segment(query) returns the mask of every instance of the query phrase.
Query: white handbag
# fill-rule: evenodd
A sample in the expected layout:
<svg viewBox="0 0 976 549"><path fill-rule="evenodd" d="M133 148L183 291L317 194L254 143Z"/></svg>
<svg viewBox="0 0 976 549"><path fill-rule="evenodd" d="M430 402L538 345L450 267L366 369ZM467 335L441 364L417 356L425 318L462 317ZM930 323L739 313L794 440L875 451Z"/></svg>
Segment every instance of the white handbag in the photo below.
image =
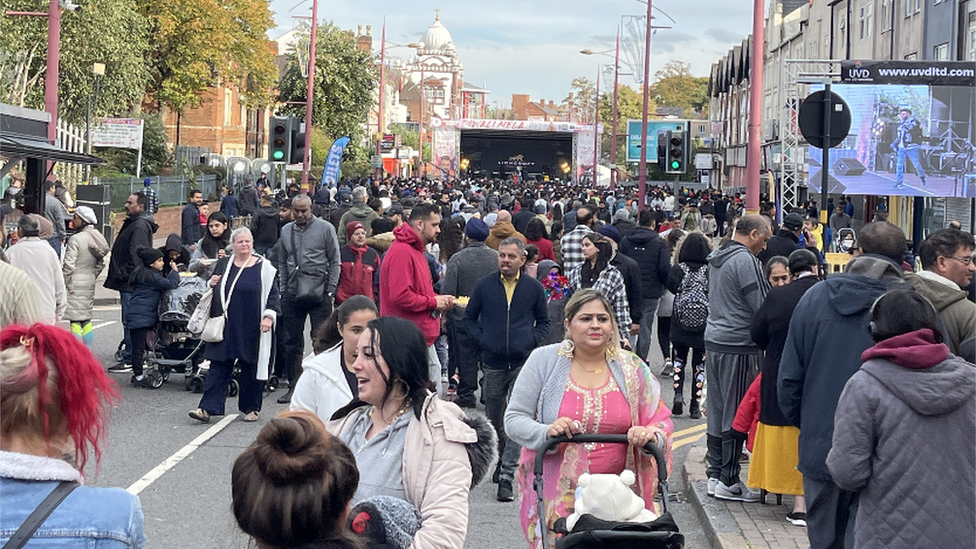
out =
<svg viewBox="0 0 976 549"><path fill-rule="evenodd" d="M209 318L213 294L213 288L204 293L189 320L187 324L187 331L194 335L198 335L202 333Z"/></svg>
<svg viewBox="0 0 976 549"><path fill-rule="evenodd" d="M239 278L247 264L247 263L239 269L229 289L229 297L224 298L224 293L220 292L223 312L219 317L209 317L209 301L208 304L206 321L201 334L201 339L207 343L213 343L222 342L224 335L224 330L226 323L228 306L233 295L234 289ZM229 262L225 274L229 272L230 266ZM213 293L212 289L207 293ZM203 303L203 297L200 302Z"/></svg>

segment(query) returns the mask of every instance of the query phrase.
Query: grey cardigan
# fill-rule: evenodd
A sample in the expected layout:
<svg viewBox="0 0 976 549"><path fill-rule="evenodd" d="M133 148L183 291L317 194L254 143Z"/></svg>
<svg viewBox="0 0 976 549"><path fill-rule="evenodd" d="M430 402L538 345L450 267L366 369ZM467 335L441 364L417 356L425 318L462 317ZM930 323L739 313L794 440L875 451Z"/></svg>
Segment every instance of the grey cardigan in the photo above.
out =
<svg viewBox="0 0 976 549"><path fill-rule="evenodd" d="M571 362L569 358L558 354L560 342L535 349L530 355L523 366L514 385L505 414L504 422L506 434L519 445L537 451L544 445L549 425L555 421L569 381ZM627 387L622 366L618 360L609 361L610 371L614 379L621 388Z"/></svg>
<svg viewBox="0 0 976 549"><path fill-rule="evenodd" d="M947 359L931 368L918 370L905 368L883 359L868 360L848 381L837 405L832 443L826 462L836 484L846 490L859 491L859 506L855 523L855 548L910 549L923 545L943 548L972 547L976 532L976 379L972 365L951 354Z"/></svg>

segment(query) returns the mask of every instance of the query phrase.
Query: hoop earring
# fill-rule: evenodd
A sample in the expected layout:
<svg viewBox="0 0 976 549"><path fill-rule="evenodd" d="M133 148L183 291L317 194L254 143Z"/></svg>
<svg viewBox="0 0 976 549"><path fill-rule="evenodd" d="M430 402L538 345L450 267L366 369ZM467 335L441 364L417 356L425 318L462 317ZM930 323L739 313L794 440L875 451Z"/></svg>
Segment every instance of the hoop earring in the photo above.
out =
<svg viewBox="0 0 976 549"><path fill-rule="evenodd" d="M563 356L571 358L573 357L575 349L575 345L571 339L567 338L561 342L558 348L557 354Z"/></svg>

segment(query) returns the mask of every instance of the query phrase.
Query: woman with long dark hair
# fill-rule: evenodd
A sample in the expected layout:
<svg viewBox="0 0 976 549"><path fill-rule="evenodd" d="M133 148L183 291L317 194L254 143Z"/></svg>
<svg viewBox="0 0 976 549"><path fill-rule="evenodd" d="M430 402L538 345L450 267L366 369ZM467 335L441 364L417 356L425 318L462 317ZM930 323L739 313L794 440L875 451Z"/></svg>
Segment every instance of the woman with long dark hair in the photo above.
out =
<svg viewBox="0 0 976 549"><path fill-rule="evenodd" d="M230 222L227 216L222 212L217 211L210 214L207 220L207 228L202 239L197 243L191 258L188 270L196 273L203 278L209 278L213 273L213 267L216 262L227 255L227 249L230 245L231 235Z"/></svg>
<svg viewBox="0 0 976 549"><path fill-rule="evenodd" d="M527 245L535 245L538 249L538 261L547 259L555 261L555 256L553 246L553 242L547 238L547 232L545 224L539 217L534 217L528 221L526 226L525 235Z"/></svg>
<svg viewBox="0 0 976 549"><path fill-rule="evenodd" d="M581 242L584 258L583 262L570 271L569 278L570 286L573 292L586 288L593 288L601 292L609 301L613 307L622 346L629 349L628 338L628 329L631 323L629 306L623 277L617 268L610 264L613 249L608 239L597 233L590 233L582 238Z"/></svg>
<svg viewBox="0 0 976 549"><path fill-rule="evenodd" d="M313 412L324 421L329 421L334 412L358 397L358 383L351 367L356 359L356 346L362 333L366 330L367 324L379 315L374 301L363 295L355 295L343 302L319 328L314 335L312 343L316 356L304 361L302 365L304 372L297 383L290 405L292 410L304 409Z"/></svg>
<svg viewBox="0 0 976 549"><path fill-rule="evenodd" d="M482 415L469 417L455 404L441 400L431 391L432 385L428 379L427 350L422 332L411 321L392 317L382 317L370 321L358 342L355 362L351 365L358 381L359 398L336 413L326 428L353 449L361 476L359 486L352 501L354 505L373 496L391 496L405 500L419 509L423 518L423 525L414 538L415 547L462 548L467 530L469 490L483 478L493 460L497 445L493 428Z"/></svg>
<svg viewBox="0 0 976 549"><path fill-rule="evenodd" d="M689 415L693 420L701 417L700 400L705 378L705 369L704 326L697 328L682 325L683 312L677 309L686 306L687 296L681 295L704 288L707 293L708 280L707 275L707 256L712 251L707 237L698 232L691 232L676 246L676 261L669 273L667 284L668 290L675 296L670 326L669 340L674 349L671 358L673 367L674 395L672 414L678 416L683 413L684 397L684 383L688 366L692 366L694 374L690 400ZM688 360L690 349L692 359ZM699 306L697 302L690 306Z"/></svg>

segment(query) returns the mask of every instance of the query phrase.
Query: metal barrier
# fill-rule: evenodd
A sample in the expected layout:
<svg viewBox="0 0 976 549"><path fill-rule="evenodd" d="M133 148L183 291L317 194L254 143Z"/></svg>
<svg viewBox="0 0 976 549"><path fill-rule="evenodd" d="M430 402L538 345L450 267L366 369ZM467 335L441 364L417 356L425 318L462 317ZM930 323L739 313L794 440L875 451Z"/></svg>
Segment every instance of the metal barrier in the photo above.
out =
<svg viewBox="0 0 976 549"><path fill-rule="evenodd" d="M203 194L205 198L212 195L220 197L216 176L211 174L203 174L195 177L195 183L185 176L156 176L150 177L151 183L150 187L158 193L159 206L170 205L182 205L187 202L188 194L191 189L199 189ZM143 178L128 177L119 179L113 179L99 178L97 184L109 186L109 201L112 209L118 209L123 207L129 195L141 191L145 188Z"/></svg>

